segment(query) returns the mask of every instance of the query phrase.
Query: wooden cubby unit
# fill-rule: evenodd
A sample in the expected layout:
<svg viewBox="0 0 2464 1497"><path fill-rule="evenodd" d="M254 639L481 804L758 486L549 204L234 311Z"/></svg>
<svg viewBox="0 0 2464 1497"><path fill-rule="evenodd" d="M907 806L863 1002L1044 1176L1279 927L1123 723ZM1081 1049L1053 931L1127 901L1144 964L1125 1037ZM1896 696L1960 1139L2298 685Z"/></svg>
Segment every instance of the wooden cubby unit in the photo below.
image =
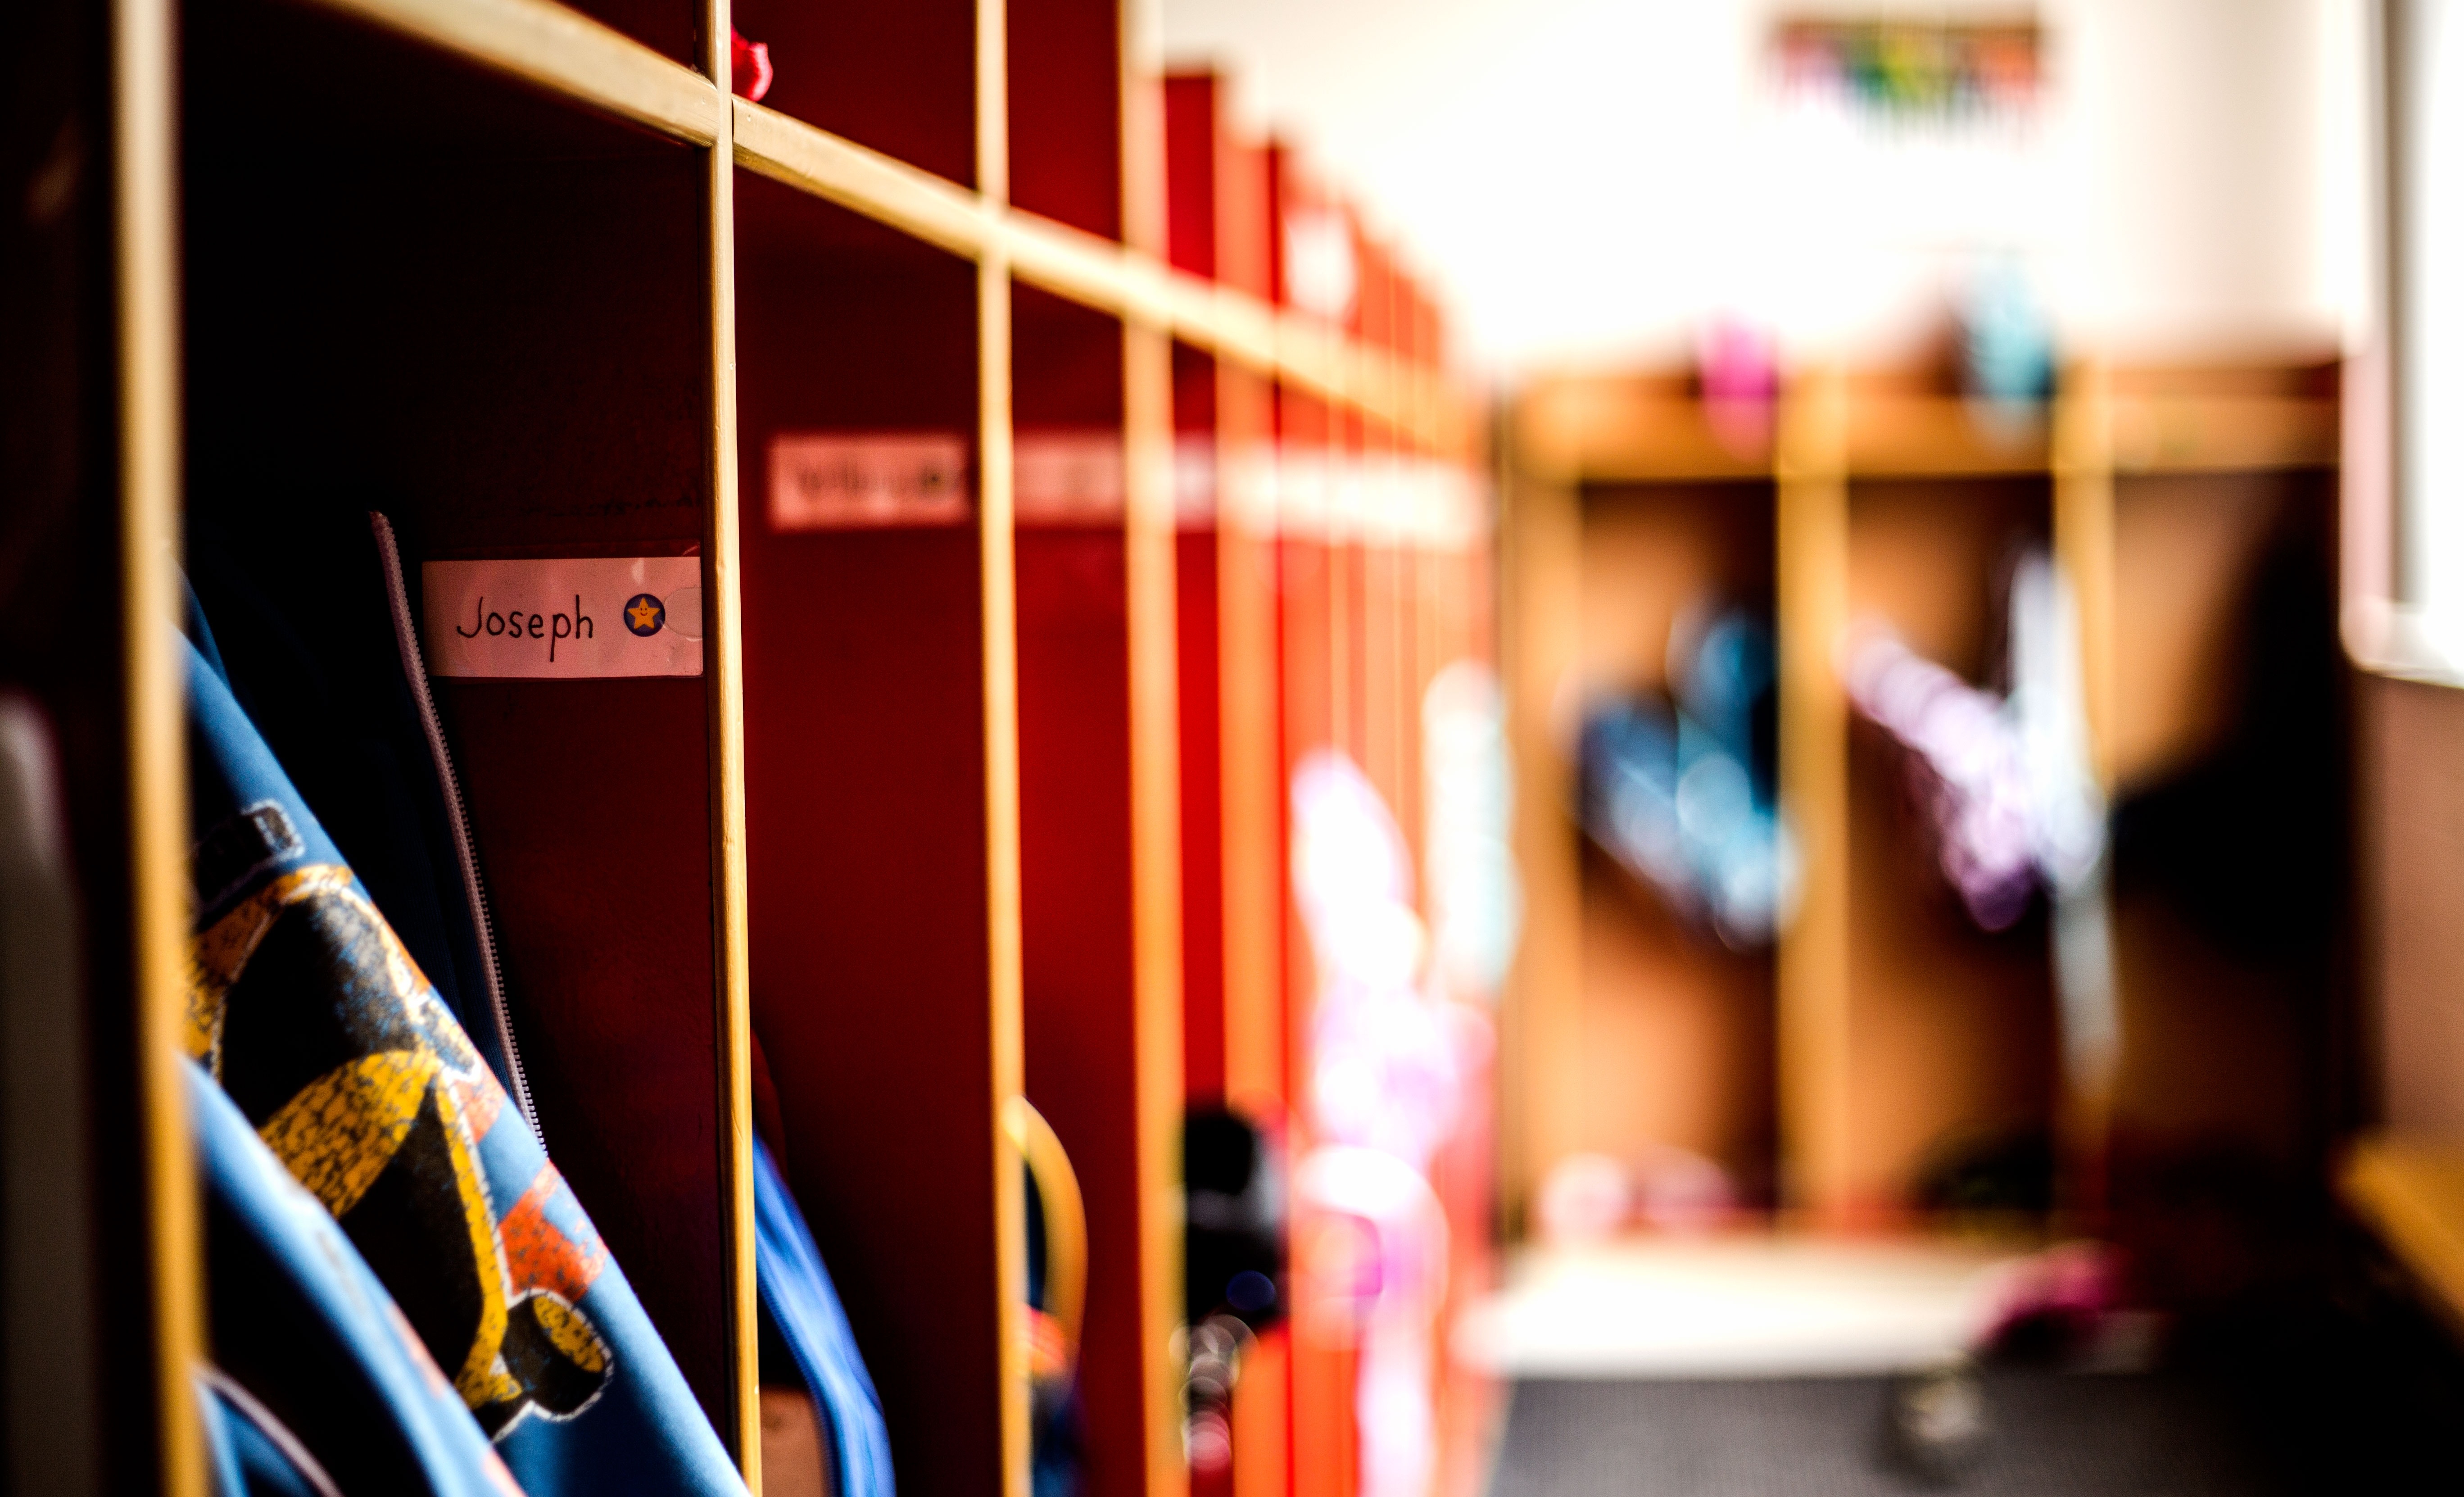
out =
<svg viewBox="0 0 2464 1497"><path fill-rule="evenodd" d="M1080 1159L1098 1255L1085 1360L1092 1488L1169 1494L1179 1477L1177 1135L1183 1084L1178 605L1172 473L1174 340L1247 390L1263 441L1270 387L1430 452L1463 453L1472 407L1436 368L1275 302L1267 283L1164 262L1161 93L1120 10L1062 1L807 9L746 0L208 0L173 24L168 0L41 0L98 121L75 307L41 377L76 397L94 461L77 477L70 567L121 610L74 682L5 657L92 754L72 791L83 897L112 919L87 989L96 1157L147 1181L103 1259L127 1294L89 1330L147 1435L111 1442L121 1484L198 1497L206 1472L186 1400L200 1348L199 1263L177 1056L187 883L175 559L183 515L243 529L359 504L391 511L411 566L431 558L695 556L707 627L702 679L440 683L546 1139L728 1444L759 1482L749 1177L757 1052L783 1156L881 1394L901 1486L913 1494L1028 1490L1021 1162L999 1122L1008 1098L1035 1093ZM778 437L934 437L960 476L933 516L781 525L770 468ZM1016 524L1012 407L1027 432L1102 432L1117 443L1120 504L1099 524ZM1244 687L1222 697L1251 770L1242 817L1281 811L1280 683L1258 673L1282 642L1266 580L1223 640ZM1249 991L1274 995L1245 1051L1280 1090L1287 1040L1280 948L1240 948ZM1248 849L1243 920L1285 934L1280 847ZM762 104L730 93L730 35L769 47L776 86ZM1264 527L1244 543L1257 579L1278 544Z"/></svg>
<svg viewBox="0 0 2464 1497"><path fill-rule="evenodd" d="M1780 790L1804 859L1798 915L1776 951L1771 1066L1778 1203L1789 1220L1832 1226L1906 1220L1924 1172L1968 1149L2034 1134L2057 1145L2066 1203L2091 1224L2187 1158L2315 1159L2352 1103L2338 898L2321 892L2290 966L2226 956L2149 864L2221 844L2181 818L2134 841L2134 802L2178 776L2250 774L2253 712L2270 706L2317 732L2286 815L2314 868L2344 867L2342 701L2333 660L2334 500L2340 393L2334 365L2301 362L2210 368L2120 367L2090 359L2066 369L2051 406L2031 418L1981 414L1920 371L1805 369L1776 398L1768 443L1740 439L1679 375L1573 375L1532 381L1509 408L1504 626L1518 775L1518 848L1530 905L1505 1031L1508 1134L1499 1171L1511 1221L1521 1220L1551 1162L1589 1143L1597 1102L1551 1082L1651 1072L1611 1054L1590 1009L1595 986L1630 984L1627 1002L1672 1002L1685 985L1595 948L1595 857L1563 812L1573 787L1573 702L1599 660L1643 637L1633 595L1592 596L1629 576L1621 551L1708 573L1682 537L1628 547L1599 521L1607 495L1771 489L1770 584L1779 654ZM2081 1094L2062 1075L2045 912L1991 936L1973 928L1942 876L1904 787L1904 755L1850 712L1833 659L1859 617L1883 618L1917 650L1998 693L2011 562L2029 545L2059 558L2075 588L2090 756L2117 813L2111 863L2122 1067L2107 1089ZM1750 1115L1759 1105L1748 1081L1701 1115Z"/></svg>
<svg viewBox="0 0 2464 1497"><path fill-rule="evenodd" d="M382 507L393 516L415 611L422 561L483 557L703 555L715 471L706 179L693 150L611 121L560 110L515 84L325 11L233 0L188 11L182 84L187 510L240 548ZM723 963L717 945L712 707L702 679L469 683L438 677L432 691L454 754L495 928L511 1015L545 1141L716 1426L734 1445L743 1419L736 1379L737 1263L730 1222ZM278 151L265 148L303 110L318 129ZM278 102L253 80L290 77Z"/></svg>

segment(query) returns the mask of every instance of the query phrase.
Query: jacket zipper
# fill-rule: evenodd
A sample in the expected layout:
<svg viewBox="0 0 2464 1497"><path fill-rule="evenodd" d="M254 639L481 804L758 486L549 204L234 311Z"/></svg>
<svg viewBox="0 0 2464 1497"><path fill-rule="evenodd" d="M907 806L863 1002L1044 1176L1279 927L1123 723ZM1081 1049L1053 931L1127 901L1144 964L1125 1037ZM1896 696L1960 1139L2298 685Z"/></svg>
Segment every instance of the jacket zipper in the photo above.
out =
<svg viewBox="0 0 2464 1497"><path fill-rule="evenodd" d="M407 602L407 587L395 535L385 515L370 511L369 518L383 556L391 617L403 670L411 688L447 806L461 877L481 953L492 1019L505 1063L514 1101L536 1135L539 1125L514 1035L484 888L476 860L466 809L433 700Z"/></svg>

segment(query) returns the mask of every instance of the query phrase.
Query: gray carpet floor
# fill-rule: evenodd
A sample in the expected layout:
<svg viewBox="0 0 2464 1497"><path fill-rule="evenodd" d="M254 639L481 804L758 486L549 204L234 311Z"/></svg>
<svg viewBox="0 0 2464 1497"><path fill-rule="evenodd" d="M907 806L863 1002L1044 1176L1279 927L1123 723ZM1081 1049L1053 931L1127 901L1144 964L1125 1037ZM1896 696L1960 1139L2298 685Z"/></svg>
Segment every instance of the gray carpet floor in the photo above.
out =
<svg viewBox="0 0 2464 1497"><path fill-rule="evenodd" d="M2204 1383L2168 1376L2066 1376L2043 1372L1996 1372L1985 1378L1989 1431L1950 1481L1930 1480L1892 1460L1883 1435L1887 1390L1882 1380L1849 1377L1710 1381L1524 1381L1516 1384L1490 1497L1892 1497L1925 1491L2009 1497L2232 1497L2289 1490L2282 1466L2258 1453L2232 1408Z"/></svg>

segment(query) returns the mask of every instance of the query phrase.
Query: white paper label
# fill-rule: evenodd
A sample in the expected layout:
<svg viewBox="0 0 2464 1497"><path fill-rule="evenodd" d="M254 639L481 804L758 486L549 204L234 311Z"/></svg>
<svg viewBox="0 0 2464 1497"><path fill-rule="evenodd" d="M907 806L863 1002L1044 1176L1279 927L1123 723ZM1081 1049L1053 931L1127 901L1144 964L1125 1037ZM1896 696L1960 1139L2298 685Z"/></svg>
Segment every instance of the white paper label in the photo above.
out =
<svg viewBox="0 0 2464 1497"><path fill-rule="evenodd" d="M430 675L465 678L590 678L700 675L702 666L701 561L690 556L616 559L449 561L423 564L424 651Z"/></svg>
<svg viewBox="0 0 2464 1497"><path fill-rule="evenodd" d="M773 438L770 453L770 520L779 531L951 524L965 522L970 513L965 479L966 444L958 435L942 433L782 433Z"/></svg>

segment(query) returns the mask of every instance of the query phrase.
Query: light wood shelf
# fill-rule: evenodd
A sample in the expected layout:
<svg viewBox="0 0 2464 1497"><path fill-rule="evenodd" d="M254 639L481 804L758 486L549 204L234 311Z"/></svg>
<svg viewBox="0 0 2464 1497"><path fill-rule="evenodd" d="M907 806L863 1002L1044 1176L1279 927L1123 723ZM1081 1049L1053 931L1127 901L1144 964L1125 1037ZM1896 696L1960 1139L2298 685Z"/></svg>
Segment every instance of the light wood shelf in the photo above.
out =
<svg viewBox="0 0 2464 1497"><path fill-rule="evenodd" d="M1545 377L1519 394L1511 414L1519 464L1526 473L1553 481L1661 483L1768 478L1772 474L1774 413L1756 434L1749 417L1743 433L1722 434L1716 412L1671 377L1586 375ZM2241 392L2153 394L2124 389L2112 395L2112 469L2122 474L2255 472L2335 466L2340 436L2338 404L2333 398ZM2041 474L2054 470L2050 406L2004 412L1961 398L1853 384L1847 395L1846 472L1858 479Z"/></svg>

